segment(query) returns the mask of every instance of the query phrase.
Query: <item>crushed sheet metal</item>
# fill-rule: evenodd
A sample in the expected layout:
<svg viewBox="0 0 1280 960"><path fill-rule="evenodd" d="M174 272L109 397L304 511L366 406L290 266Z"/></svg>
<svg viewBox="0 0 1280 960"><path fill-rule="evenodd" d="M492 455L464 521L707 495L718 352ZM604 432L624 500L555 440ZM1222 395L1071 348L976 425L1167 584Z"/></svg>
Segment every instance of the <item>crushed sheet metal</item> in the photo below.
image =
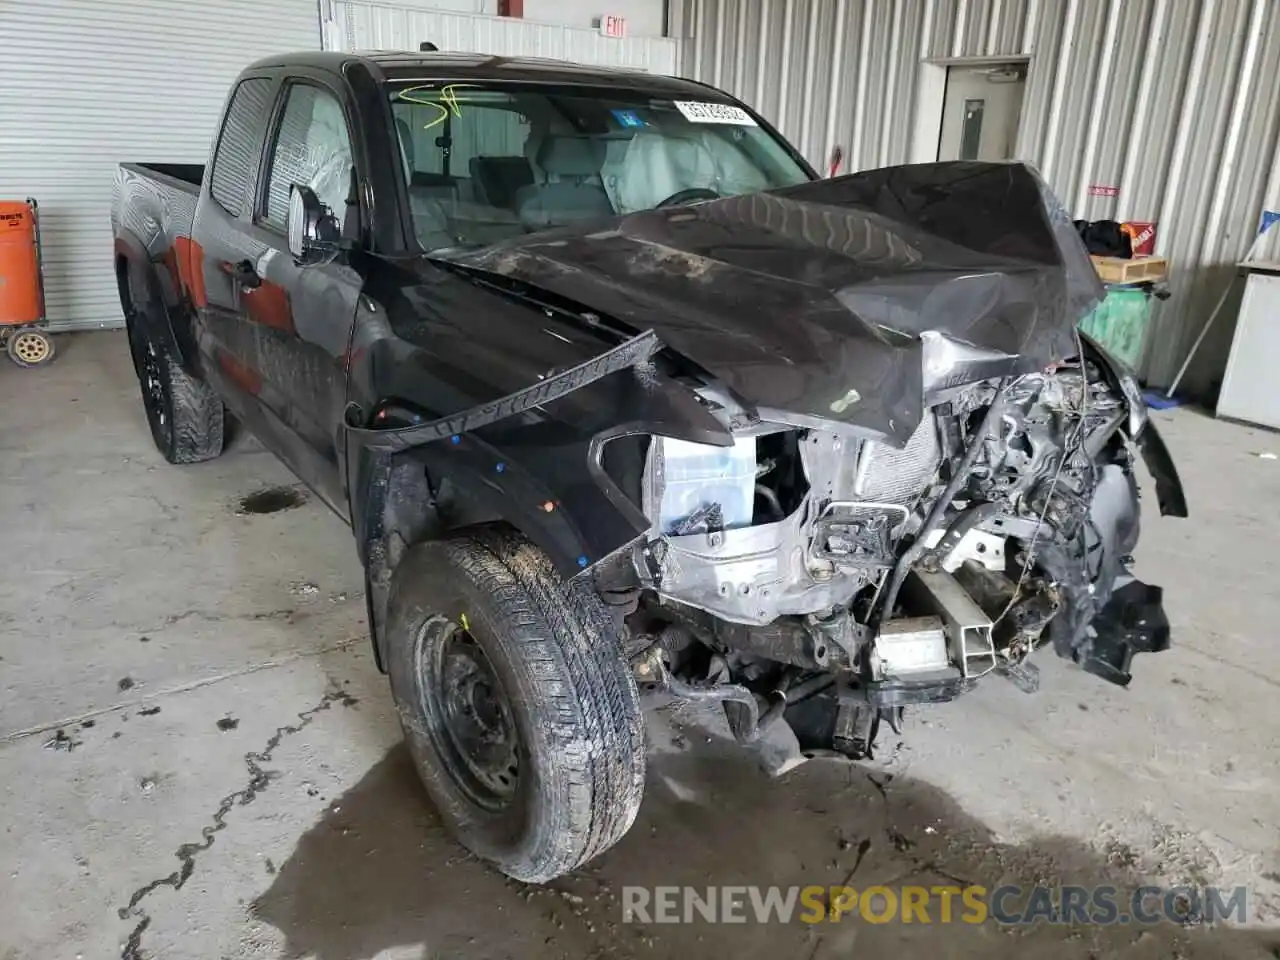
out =
<svg viewBox="0 0 1280 960"><path fill-rule="evenodd" d="M558 399L604 377L647 360L663 346L654 331L647 331L598 356L514 393L463 412L427 423L408 427L383 430L347 425L348 432L363 445L373 448L397 451L472 431Z"/></svg>
<svg viewBox="0 0 1280 960"><path fill-rule="evenodd" d="M1077 353L1076 323L1102 299L1103 289L1071 220L1038 174L1027 165L968 161L890 167L739 196L586 221L519 237L478 250L441 250L436 258L518 280L638 329L654 330L664 345L717 378L741 403L839 423L900 447L907 443L936 392L985 379L1032 372Z"/></svg>

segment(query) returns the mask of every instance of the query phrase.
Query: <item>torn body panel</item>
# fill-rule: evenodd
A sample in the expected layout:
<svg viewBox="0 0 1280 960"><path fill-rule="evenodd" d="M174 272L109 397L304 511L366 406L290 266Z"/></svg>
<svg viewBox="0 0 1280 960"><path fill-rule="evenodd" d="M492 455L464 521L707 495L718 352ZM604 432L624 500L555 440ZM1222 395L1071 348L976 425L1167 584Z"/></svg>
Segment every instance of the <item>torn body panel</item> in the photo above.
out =
<svg viewBox="0 0 1280 960"><path fill-rule="evenodd" d="M532 392L500 400L501 419L492 405L428 423L388 429L348 428L349 441L373 449L404 450L419 446L430 476L449 482L451 496L490 503L502 519L521 518L517 525L548 552L560 572L568 577L631 544L649 529L649 521L603 467L604 444L620 437L662 435L710 445L730 443L731 433L699 406L687 390L643 370L644 338L638 338L601 357L594 376L580 367L549 377Z"/></svg>
<svg viewBox="0 0 1280 960"><path fill-rule="evenodd" d="M1100 299L1101 288L1069 223L1041 180L1030 168L1016 164L949 163L889 168L757 194L638 213L603 223L549 231L475 252L442 254L458 264L474 266L549 290L643 330L652 329L665 344L712 375L749 405L816 417L903 445L920 423L928 397L963 382L1032 371L1075 352L1074 322Z"/></svg>
<svg viewBox="0 0 1280 960"><path fill-rule="evenodd" d="M1156 488L1159 507L1162 515L1184 518L1188 516L1188 507L1186 498L1176 466L1162 436L1153 424L1148 423L1137 440L1144 462L1153 478Z"/></svg>
<svg viewBox="0 0 1280 960"><path fill-rule="evenodd" d="M691 391L653 368L652 358L661 345L651 332L624 339L564 316L539 317L524 303L497 296L461 278L412 263L407 270L388 264L377 275L351 350L351 391L345 426L351 477L368 473L359 466L365 457L411 452L426 466L439 507L463 516L510 520L548 552L562 574L570 575L635 541L650 525L638 506L638 489L628 497L603 468L604 446L622 436L662 434L708 445L731 443L730 431L708 413ZM421 309L426 303L441 311L441 323L423 323ZM357 484L352 501L359 508L364 499ZM370 310L377 303L387 304L385 311ZM423 375L448 369L446 376Z"/></svg>

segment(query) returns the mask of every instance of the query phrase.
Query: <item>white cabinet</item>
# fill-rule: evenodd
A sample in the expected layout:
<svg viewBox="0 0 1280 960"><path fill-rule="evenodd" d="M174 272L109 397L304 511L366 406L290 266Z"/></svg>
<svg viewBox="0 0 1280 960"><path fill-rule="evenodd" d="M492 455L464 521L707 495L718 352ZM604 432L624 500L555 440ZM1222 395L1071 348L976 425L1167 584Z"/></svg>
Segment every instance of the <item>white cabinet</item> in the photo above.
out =
<svg viewBox="0 0 1280 960"><path fill-rule="evenodd" d="M1248 277L1217 409L1217 415L1280 429L1280 264L1250 265Z"/></svg>

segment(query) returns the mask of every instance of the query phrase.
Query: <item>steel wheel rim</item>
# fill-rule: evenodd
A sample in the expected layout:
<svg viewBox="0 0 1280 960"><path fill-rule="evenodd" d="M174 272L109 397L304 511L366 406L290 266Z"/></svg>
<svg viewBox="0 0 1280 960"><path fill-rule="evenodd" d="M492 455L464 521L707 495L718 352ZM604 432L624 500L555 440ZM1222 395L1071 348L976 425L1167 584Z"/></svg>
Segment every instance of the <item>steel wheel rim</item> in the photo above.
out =
<svg viewBox="0 0 1280 960"><path fill-rule="evenodd" d="M521 743L506 694L486 653L469 632L445 616L431 616L419 632L415 648L415 673L419 684L418 696L435 749L453 781L474 804L491 811L499 811L509 806L518 791Z"/></svg>
<svg viewBox="0 0 1280 960"><path fill-rule="evenodd" d="M47 359L50 353L50 345L47 339L41 334L29 331L24 331L15 335L11 344L11 352L22 362L30 364L37 364Z"/></svg>
<svg viewBox="0 0 1280 960"><path fill-rule="evenodd" d="M141 355L141 385L144 404L150 421L163 439L167 440L170 428L165 385L161 375L160 358L153 345L147 340Z"/></svg>

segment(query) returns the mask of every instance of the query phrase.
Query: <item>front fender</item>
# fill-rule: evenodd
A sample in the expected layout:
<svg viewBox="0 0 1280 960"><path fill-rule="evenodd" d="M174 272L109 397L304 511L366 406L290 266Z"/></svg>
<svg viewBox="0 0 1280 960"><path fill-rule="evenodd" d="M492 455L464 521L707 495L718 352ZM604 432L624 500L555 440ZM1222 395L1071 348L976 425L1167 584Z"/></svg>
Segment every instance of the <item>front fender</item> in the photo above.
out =
<svg viewBox="0 0 1280 960"><path fill-rule="evenodd" d="M1186 497L1178 472L1163 438L1154 424L1149 422L1138 440L1138 446L1144 462L1154 481L1159 508L1162 515L1184 518L1189 514Z"/></svg>
<svg viewBox="0 0 1280 960"><path fill-rule="evenodd" d="M1135 442L1154 481L1161 515L1184 518L1188 516L1187 500L1176 466L1162 437L1149 418L1149 412L1136 377L1132 371L1087 334L1081 332L1080 336L1086 357L1101 369L1111 386L1125 398L1129 411L1127 430L1129 438Z"/></svg>
<svg viewBox="0 0 1280 960"><path fill-rule="evenodd" d="M605 469L604 449L611 440L648 434L722 445L732 442L730 434L684 386L659 374L648 362L657 343L642 335L588 361L505 397L444 417L433 417L391 401L370 412L350 406L344 428L353 524L366 572L373 639L380 665L383 661L385 611L391 575L404 546L478 524L499 521L512 526L545 552L562 577L571 578L633 543L651 527L640 506Z"/></svg>
<svg viewBox="0 0 1280 960"><path fill-rule="evenodd" d="M641 434L659 435L708 444L728 445L732 435L686 387L657 373L648 362L657 345L651 334L642 334L588 361L510 395L448 416L431 418L401 410L391 421L413 419L411 426L379 427L388 408L368 418L353 409L346 428L348 447L391 452L413 451L425 464L444 518L452 512L507 521L543 548L563 576L571 576L633 542L650 528L649 520L603 468L603 450L608 441Z"/></svg>

